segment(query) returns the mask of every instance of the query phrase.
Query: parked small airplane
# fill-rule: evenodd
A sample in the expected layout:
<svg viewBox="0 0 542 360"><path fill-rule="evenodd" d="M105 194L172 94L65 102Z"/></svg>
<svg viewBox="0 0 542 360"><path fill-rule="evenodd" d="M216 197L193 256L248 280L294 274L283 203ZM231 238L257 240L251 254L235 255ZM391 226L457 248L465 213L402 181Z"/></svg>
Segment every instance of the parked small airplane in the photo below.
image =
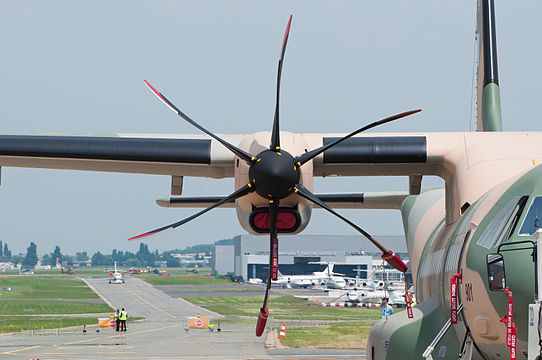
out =
<svg viewBox="0 0 542 360"><path fill-rule="evenodd" d="M259 278L249 278L247 281L248 284L258 285L263 284L263 280Z"/></svg>
<svg viewBox="0 0 542 360"><path fill-rule="evenodd" d="M62 267L61 269L61 273L63 274L67 274L74 275L75 273L75 271L71 268L66 269Z"/></svg>
<svg viewBox="0 0 542 360"><path fill-rule="evenodd" d="M333 271L334 263L328 263L328 266L322 271L318 271L308 275L283 275L278 272L279 275L277 280L272 280L272 284L280 285L291 288L306 288L318 285L334 289L344 289L346 286L346 281L343 274L334 273Z"/></svg>
<svg viewBox="0 0 542 360"><path fill-rule="evenodd" d="M405 293L404 289L402 290L389 290L365 289L363 290L354 290L348 291L347 296L348 302L355 303L379 303L384 298L389 298L389 305L398 305L405 306L406 302L404 297Z"/></svg>

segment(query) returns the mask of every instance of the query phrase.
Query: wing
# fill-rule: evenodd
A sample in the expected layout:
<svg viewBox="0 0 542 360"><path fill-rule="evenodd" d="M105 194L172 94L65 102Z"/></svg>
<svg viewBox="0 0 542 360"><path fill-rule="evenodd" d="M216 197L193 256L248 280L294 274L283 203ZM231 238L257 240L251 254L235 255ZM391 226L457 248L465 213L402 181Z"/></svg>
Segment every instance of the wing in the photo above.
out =
<svg viewBox="0 0 542 360"><path fill-rule="evenodd" d="M428 165L427 136L414 134L399 134L391 136L370 135L352 137L328 150L314 159L314 176L336 176L399 175L425 174L429 172ZM343 135L327 135L304 135L311 148L319 147L335 141Z"/></svg>
<svg viewBox="0 0 542 360"><path fill-rule="evenodd" d="M234 155L215 140L204 136L182 135L145 135L120 134L112 136L31 135L0 135L0 166L98 171L130 173L172 175L179 176L192 176L218 178L233 177ZM230 136L228 140L238 143L243 136Z"/></svg>

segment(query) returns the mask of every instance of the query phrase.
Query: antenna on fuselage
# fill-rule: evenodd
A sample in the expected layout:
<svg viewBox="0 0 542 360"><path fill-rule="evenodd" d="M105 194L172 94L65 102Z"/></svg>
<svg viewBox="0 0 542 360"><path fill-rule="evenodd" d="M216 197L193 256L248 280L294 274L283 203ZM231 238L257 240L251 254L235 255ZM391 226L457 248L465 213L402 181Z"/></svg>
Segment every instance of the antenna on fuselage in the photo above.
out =
<svg viewBox="0 0 542 360"><path fill-rule="evenodd" d="M477 89L477 131L502 131L502 125L499 82L495 17L494 0L478 0L477 5L477 19L478 55L479 60L478 64Z"/></svg>

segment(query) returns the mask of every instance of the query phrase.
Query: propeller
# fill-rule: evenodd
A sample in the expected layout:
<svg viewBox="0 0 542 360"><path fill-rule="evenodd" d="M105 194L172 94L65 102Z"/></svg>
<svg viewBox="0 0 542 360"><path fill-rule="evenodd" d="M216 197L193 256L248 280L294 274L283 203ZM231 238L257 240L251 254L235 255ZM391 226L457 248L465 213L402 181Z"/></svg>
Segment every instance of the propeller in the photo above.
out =
<svg viewBox="0 0 542 360"><path fill-rule="evenodd" d="M255 163L256 158L244 151L222 139L216 135L204 128L189 117L180 110L161 93L146 80L144 80L145 83L154 94L167 106L176 113L182 118L192 125L221 143L222 144L240 158L249 164Z"/></svg>
<svg viewBox="0 0 542 360"><path fill-rule="evenodd" d="M362 132L383 124L408 116L421 111L421 109L417 109L397 114L380 120L372 123L361 128L333 142L326 145L310 151L296 157L295 162L298 166L300 166L313 159L313 158L353 136Z"/></svg>
<svg viewBox="0 0 542 360"><path fill-rule="evenodd" d="M270 200L269 203L270 237L269 266L266 290L262 307L260 309L256 329L256 335L261 336L264 330L269 312L268 307L269 295L274 273L276 274L275 270L278 265L278 248L277 229L278 201ZM277 253L274 252L276 248ZM277 263L275 264L276 259Z"/></svg>
<svg viewBox="0 0 542 360"><path fill-rule="evenodd" d="M182 225L219 206L227 202L244 196L253 191L253 187L251 184L247 184L236 191L203 210L189 217L182 220L166 226L144 233L130 238L127 240L133 240L138 239L149 236L154 235L163 231L175 228Z"/></svg>
<svg viewBox="0 0 542 360"><path fill-rule="evenodd" d="M300 167L312 159L351 137L362 132L383 124L417 113L420 109L405 112L390 116L365 126L331 143L295 157L280 148L279 115L279 102L282 67L291 24L292 16L290 16L283 41L278 65L275 113L271 135L270 147L254 156L220 138L197 123L180 110L160 92L145 80L146 84L160 100L187 122L204 132L222 144L238 157L246 162L249 166L249 183L203 210L187 218L169 225L129 238L131 240L145 237L180 226L227 202L240 198L252 192L256 193L269 201L270 240L269 247L269 265L267 285L263 303L259 313L256 330L256 335L260 337L264 330L269 312L268 307L271 284L276 277L278 270L278 255L277 220L280 200L290 195L295 194L323 208L347 223L374 244L382 253L382 259L400 271L405 272L407 268L400 258L381 244L368 233L351 221L336 212L300 183Z"/></svg>
<svg viewBox="0 0 542 360"><path fill-rule="evenodd" d="M382 253L381 257L392 266L398 270L402 272L406 272L407 268L406 264L396 255L391 251L387 249L375 239L371 235L355 224L332 209L326 204L302 185L301 184L297 184L294 189L294 193L318 205L339 218L344 221L364 236L378 248Z"/></svg>
<svg viewBox="0 0 542 360"><path fill-rule="evenodd" d="M271 138L270 150L276 151L276 152L280 151L279 121L279 110L280 88L283 61L289 34L292 19L292 15L290 15L283 41L278 67L277 77L276 100L275 113L273 126Z"/></svg>

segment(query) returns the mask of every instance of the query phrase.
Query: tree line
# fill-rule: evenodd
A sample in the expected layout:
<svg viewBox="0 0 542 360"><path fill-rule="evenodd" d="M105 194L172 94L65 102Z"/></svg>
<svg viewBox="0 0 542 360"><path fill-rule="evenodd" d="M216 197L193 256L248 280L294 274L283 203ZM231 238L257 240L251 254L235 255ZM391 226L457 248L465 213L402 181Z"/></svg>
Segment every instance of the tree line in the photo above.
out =
<svg viewBox="0 0 542 360"><path fill-rule="evenodd" d="M146 244L140 243L139 249L136 253L114 249L111 254L102 254L99 250L91 256L85 251L78 252L73 256L62 254L60 247L56 246L53 252L45 254L41 257L41 264L55 266L57 262L66 266L73 266L74 263L84 264L90 261L93 266L110 266L115 261L120 265L129 267L152 266L155 261L166 261L166 267L180 267L180 262L171 255L172 251L166 251L161 254L156 249L152 253ZM30 243L25 255L21 254L12 256L7 244L2 245L0 240L0 261L11 262L16 264L20 263L25 267L33 267L38 263L37 246L34 242Z"/></svg>

